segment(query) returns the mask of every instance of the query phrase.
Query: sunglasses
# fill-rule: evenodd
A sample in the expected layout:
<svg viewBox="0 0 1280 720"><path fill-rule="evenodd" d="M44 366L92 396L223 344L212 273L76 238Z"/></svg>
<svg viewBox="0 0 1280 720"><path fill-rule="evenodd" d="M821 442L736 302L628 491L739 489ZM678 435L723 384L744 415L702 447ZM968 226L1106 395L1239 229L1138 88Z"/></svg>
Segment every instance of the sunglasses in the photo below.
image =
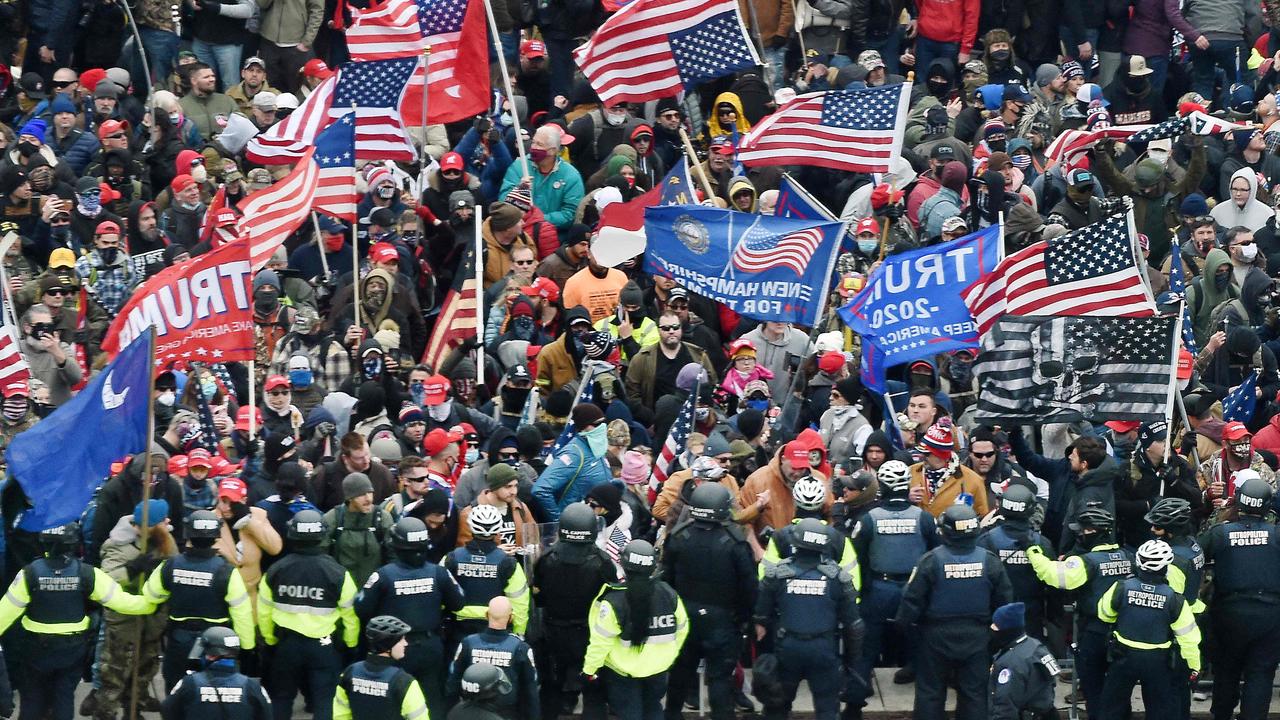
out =
<svg viewBox="0 0 1280 720"><path fill-rule="evenodd" d="M114 134L105 136L105 140L106 139L114 140L125 139L125 134L121 133Z"/></svg>
<svg viewBox="0 0 1280 720"><path fill-rule="evenodd" d="M519 457L518 453L512 452L500 452L498 455L499 459L504 460L511 460L518 459Z"/></svg>
<svg viewBox="0 0 1280 720"><path fill-rule="evenodd" d="M688 309L688 304L683 302L678 303L672 303L668 306L673 310L683 310Z"/></svg>
<svg viewBox="0 0 1280 720"><path fill-rule="evenodd" d="M74 80L70 81L59 81L55 80L51 82L52 86L57 89L63 89L68 87L78 82Z"/></svg>
<svg viewBox="0 0 1280 720"><path fill-rule="evenodd" d="M972 457L980 459L984 459L992 457L996 455L995 451L983 453L973 451L969 452Z"/></svg>
<svg viewBox="0 0 1280 720"><path fill-rule="evenodd" d="M535 265L537 261L533 260L527 260L525 261L513 261L513 264L518 265Z"/></svg>
<svg viewBox="0 0 1280 720"><path fill-rule="evenodd" d="M54 296L56 297L68 295L70 291L60 288L51 288L44 293L47 295Z"/></svg>
<svg viewBox="0 0 1280 720"><path fill-rule="evenodd" d="M425 482L429 477L426 473L421 475L407 476L401 476L402 479L407 482Z"/></svg>
<svg viewBox="0 0 1280 720"><path fill-rule="evenodd" d="M681 329L681 325L659 325L659 330L666 332L671 332L676 331Z"/></svg>

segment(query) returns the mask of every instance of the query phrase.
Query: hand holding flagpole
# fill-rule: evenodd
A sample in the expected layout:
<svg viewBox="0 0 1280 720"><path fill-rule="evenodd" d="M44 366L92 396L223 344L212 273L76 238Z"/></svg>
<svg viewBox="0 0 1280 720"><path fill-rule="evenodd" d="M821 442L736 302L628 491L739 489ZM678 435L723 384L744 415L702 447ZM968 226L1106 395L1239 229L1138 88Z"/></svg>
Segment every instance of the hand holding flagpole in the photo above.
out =
<svg viewBox="0 0 1280 720"><path fill-rule="evenodd" d="M520 121L513 102L514 92L502 46L501 39L496 23L490 0L483 0L488 22L496 52L505 90L506 101L510 106L510 112L515 135L515 143L524 179L528 180L531 176L523 140L521 134Z"/></svg>

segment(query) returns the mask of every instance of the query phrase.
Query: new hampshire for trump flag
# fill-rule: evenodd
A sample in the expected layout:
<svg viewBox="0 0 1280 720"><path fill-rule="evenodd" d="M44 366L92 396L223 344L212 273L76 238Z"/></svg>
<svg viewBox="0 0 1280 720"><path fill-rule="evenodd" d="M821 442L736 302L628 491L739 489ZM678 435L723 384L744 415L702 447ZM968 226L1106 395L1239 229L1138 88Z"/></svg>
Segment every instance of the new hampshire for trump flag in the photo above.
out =
<svg viewBox="0 0 1280 720"><path fill-rule="evenodd" d="M149 333L137 338L74 397L32 428L17 435L4 453L10 474L17 480L33 506L20 516L19 527L32 533L78 519L113 464L129 454L145 451L148 446L148 428L151 338Z"/></svg>
<svg viewBox="0 0 1280 720"><path fill-rule="evenodd" d="M1152 421L1164 419L1175 389L1173 354L1176 317L1126 318L1081 316L1067 317L1004 316L983 338L982 350L973 368L979 384L976 422L991 425L1041 424L1059 422L1125 420Z"/></svg>
<svg viewBox="0 0 1280 720"><path fill-rule="evenodd" d="M649 207L645 212L645 231L649 242L644 259L646 272L663 275L692 291L726 305L739 314L763 321L790 322L808 326L814 324L829 282L843 227L841 222L818 222L757 215L696 205Z"/></svg>

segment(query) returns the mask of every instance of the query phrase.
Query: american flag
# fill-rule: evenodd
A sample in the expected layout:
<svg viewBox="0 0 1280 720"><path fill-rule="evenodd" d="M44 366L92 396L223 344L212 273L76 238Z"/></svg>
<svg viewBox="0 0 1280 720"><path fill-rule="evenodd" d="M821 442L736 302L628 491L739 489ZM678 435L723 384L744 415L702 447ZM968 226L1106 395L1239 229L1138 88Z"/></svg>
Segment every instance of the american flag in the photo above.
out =
<svg viewBox="0 0 1280 720"><path fill-rule="evenodd" d="M200 436L197 441L198 445L216 455L220 452L220 435L213 417L211 407L203 393L195 393L197 401L197 411Z"/></svg>
<svg viewBox="0 0 1280 720"><path fill-rule="evenodd" d="M452 286L446 296L421 361L432 368L439 368L450 352L468 338L478 338L476 262L474 243L468 241L461 261L454 275ZM475 221L478 228L482 220L477 211Z"/></svg>
<svg viewBox="0 0 1280 720"><path fill-rule="evenodd" d="M604 22L588 42L574 51L576 61L606 106L622 102L641 102L675 95L679 90L762 63L747 35L735 0L635 0Z"/></svg>
<svg viewBox="0 0 1280 720"><path fill-rule="evenodd" d="M353 114L348 112L317 136L313 158L318 167L318 185L312 204L314 209L341 220L354 223L359 197L356 187L355 152L355 126Z"/></svg>
<svg viewBox="0 0 1280 720"><path fill-rule="evenodd" d="M1184 267L1180 257L1181 251L1178 243L1174 242L1171 246L1171 259L1169 281L1169 291L1176 301L1180 302L1182 307L1182 339L1185 347L1193 356L1198 353L1193 324L1190 315L1190 310L1186 305Z"/></svg>
<svg viewBox="0 0 1280 720"><path fill-rule="evenodd" d="M784 267L792 270L800 277L805 276L807 266L825 237L821 227L804 229L780 236L757 230L754 225L744 233L731 257L731 262L734 267L745 272L760 272L774 268Z"/></svg>
<svg viewBox="0 0 1280 720"><path fill-rule="evenodd" d="M208 206L202 220L199 232L199 238L201 242L206 242L210 240L217 227L216 219L219 212L223 209L227 207L225 185L219 185L218 189Z"/></svg>
<svg viewBox="0 0 1280 720"><path fill-rule="evenodd" d="M631 538L628 529L625 529L615 524L611 528L609 533L605 540L605 545L604 549L606 553L616 565L620 563L620 556L623 549L630 542Z"/></svg>
<svg viewBox="0 0 1280 720"><path fill-rule="evenodd" d="M980 334L985 334L1002 315L1078 315L1128 317L1147 317L1155 314L1155 307L1131 238L1129 222L1127 216L1115 216L1054 239L1039 242L1005 258L991 273L964 292L962 297L976 320Z"/></svg>
<svg viewBox="0 0 1280 720"><path fill-rule="evenodd" d="M1240 125L1219 119L1200 111L1194 111L1186 116L1176 117L1154 125L1134 125L1110 127L1093 131L1079 130L1068 130L1059 135L1046 150L1046 157L1051 161L1064 161L1073 166L1078 157L1093 147L1101 140L1110 139L1139 144L1166 138L1176 138L1189 131L1198 135L1209 135L1247 128L1250 126Z"/></svg>
<svg viewBox="0 0 1280 720"><path fill-rule="evenodd" d="M1101 317L1029 317L1005 316L984 339L974 369L978 382L976 421L989 425L1013 425L1029 423L1123 420L1153 421L1164 419L1173 387L1173 348L1176 317L1129 318Z"/></svg>
<svg viewBox="0 0 1280 720"><path fill-rule="evenodd" d="M746 165L812 165L853 172L887 172L900 154L911 92L912 82L875 88L818 92L799 96L759 123L746 134L737 158Z"/></svg>
<svg viewBox="0 0 1280 720"><path fill-rule="evenodd" d="M417 155L400 116L407 108L405 88L419 61L415 57L379 61L346 63L330 78L321 83L301 105L286 118L251 140L246 150L248 159L261 164L285 164L297 162L315 142L319 134L336 120L355 110L356 158L412 162Z"/></svg>
<svg viewBox="0 0 1280 720"><path fill-rule="evenodd" d="M312 159L315 148L307 150L295 168L282 180L247 197L241 205L244 214L239 223L240 237L248 237L251 266L256 271L263 267L275 251L310 215L312 203L317 190L319 167Z"/></svg>
<svg viewBox="0 0 1280 720"><path fill-rule="evenodd" d="M1224 422L1238 421L1245 423L1249 423L1253 417L1257 403L1257 388L1258 372L1255 368L1223 401L1222 418Z"/></svg>
<svg viewBox="0 0 1280 720"><path fill-rule="evenodd" d="M576 398L573 404L573 408L580 404L594 402L594 391L593 370L586 364L594 361L586 360L583 378ZM578 433L574 422L571 418L565 425L549 453L553 456L557 454L575 438Z"/></svg>
<svg viewBox="0 0 1280 720"><path fill-rule="evenodd" d="M386 0L372 4L362 11L353 9L353 19L345 34L350 57L358 61L374 61L418 56L423 50L423 39L419 18L419 10L415 0Z"/></svg>
<svg viewBox="0 0 1280 720"><path fill-rule="evenodd" d="M665 442L653 466L648 488L648 494L651 505L656 498L670 474L671 469L677 457L685 450L688 436L692 430L701 382L701 378L695 384L679 412L667 435Z"/></svg>
<svg viewBox="0 0 1280 720"><path fill-rule="evenodd" d="M0 326L0 389L6 388L12 384L21 383L26 389L29 397L29 382L31 375L29 365L25 358L20 351L20 345L15 333L15 327L6 323Z"/></svg>

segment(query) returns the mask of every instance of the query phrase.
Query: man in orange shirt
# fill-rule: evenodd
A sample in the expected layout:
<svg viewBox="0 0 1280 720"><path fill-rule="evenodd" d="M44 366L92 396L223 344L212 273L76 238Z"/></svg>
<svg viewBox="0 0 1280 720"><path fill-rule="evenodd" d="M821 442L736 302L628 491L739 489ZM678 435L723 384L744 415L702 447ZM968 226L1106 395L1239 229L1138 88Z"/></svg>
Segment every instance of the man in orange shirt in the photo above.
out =
<svg viewBox="0 0 1280 720"><path fill-rule="evenodd" d="M619 301L619 293L628 280L627 276L619 270L599 265L596 261L593 253L588 253L587 259L588 265L571 276L565 283L562 296L564 308L581 305L587 308L593 325L616 311Z"/></svg>

